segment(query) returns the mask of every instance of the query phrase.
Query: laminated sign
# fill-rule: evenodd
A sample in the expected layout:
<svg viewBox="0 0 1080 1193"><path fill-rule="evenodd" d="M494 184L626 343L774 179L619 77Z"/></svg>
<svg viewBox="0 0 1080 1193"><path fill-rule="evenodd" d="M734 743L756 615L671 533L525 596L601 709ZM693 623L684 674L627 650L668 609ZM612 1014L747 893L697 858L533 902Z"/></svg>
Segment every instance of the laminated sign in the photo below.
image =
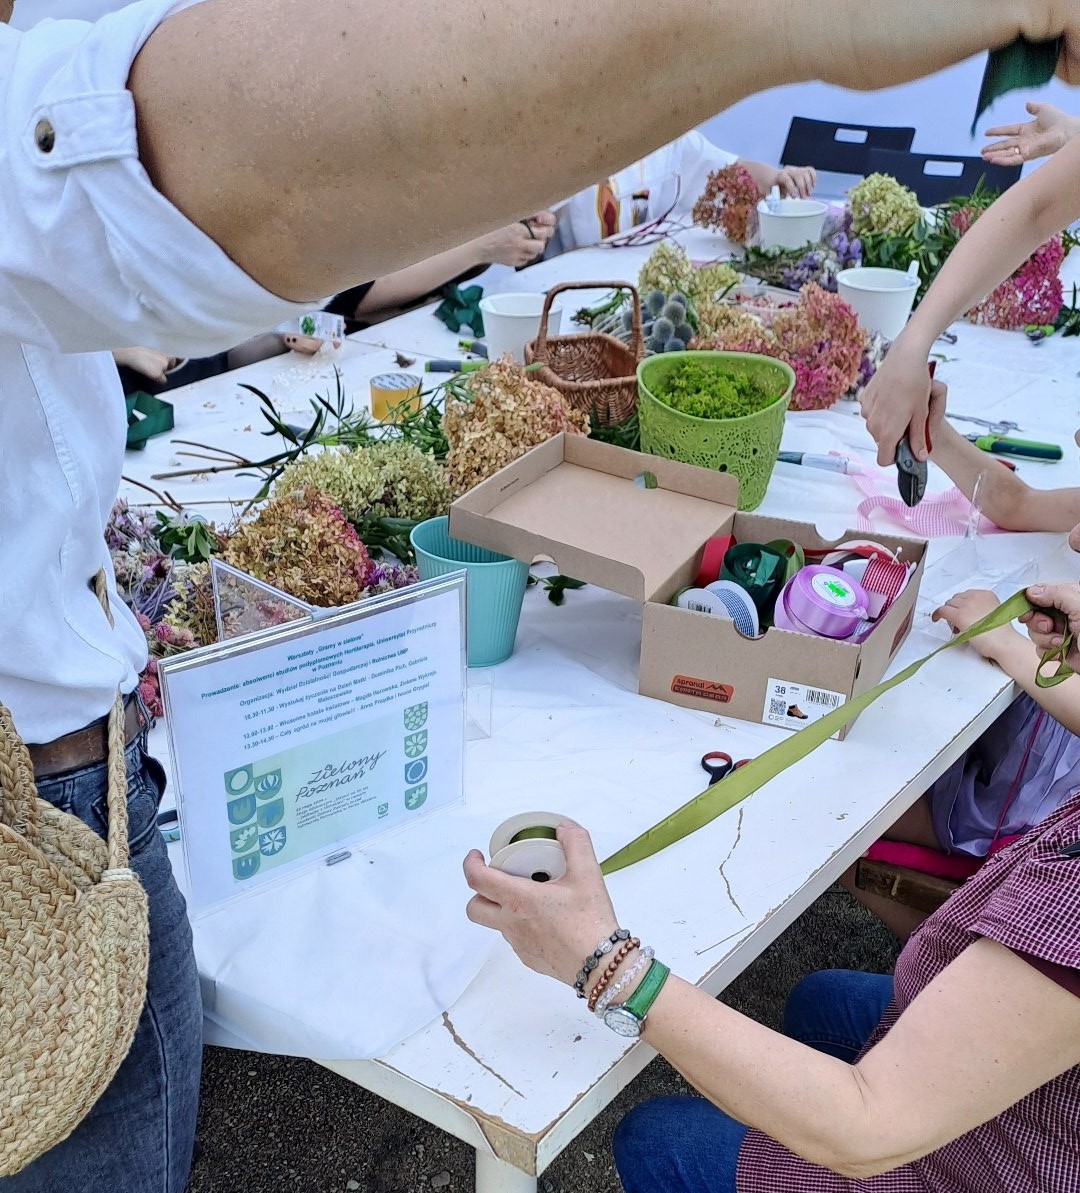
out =
<svg viewBox="0 0 1080 1193"><path fill-rule="evenodd" d="M348 855L347 848L462 800L465 694L463 573L378 596L338 610L318 610L282 625L163 661L160 670L174 770L190 903L196 916L310 865Z"/></svg>

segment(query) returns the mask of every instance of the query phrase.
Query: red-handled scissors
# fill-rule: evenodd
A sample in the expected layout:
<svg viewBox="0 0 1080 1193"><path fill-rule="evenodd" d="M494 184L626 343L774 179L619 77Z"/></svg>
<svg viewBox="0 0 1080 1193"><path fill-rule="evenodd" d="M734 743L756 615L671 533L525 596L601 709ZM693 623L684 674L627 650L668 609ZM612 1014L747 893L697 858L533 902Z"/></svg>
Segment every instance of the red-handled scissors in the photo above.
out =
<svg viewBox="0 0 1080 1193"><path fill-rule="evenodd" d="M735 762L730 755L722 751L712 751L705 754L701 760L701 767L710 775L710 786L720 781L734 771L748 763L750 759L742 759Z"/></svg>

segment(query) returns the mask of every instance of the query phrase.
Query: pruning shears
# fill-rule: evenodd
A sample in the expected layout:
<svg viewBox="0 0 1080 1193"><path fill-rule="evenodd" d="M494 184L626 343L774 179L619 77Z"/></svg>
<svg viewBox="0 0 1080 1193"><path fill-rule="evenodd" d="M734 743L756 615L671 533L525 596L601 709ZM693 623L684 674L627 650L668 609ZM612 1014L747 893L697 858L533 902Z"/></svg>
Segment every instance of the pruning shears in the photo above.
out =
<svg viewBox="0 0 1080 1193"><path fill-rule="evenodd" d="M897 478L898 490L907 507L914 507L921 501L925 493L928 476L928 467L926 461L917 460L912 451L909 437L906 433L897 445L895 459L898 474ZM932 447L930 440L930 421L928 412L925 432L928 447ZM928 361L928 371L932 382L936 368L936 361Z"/></svg>

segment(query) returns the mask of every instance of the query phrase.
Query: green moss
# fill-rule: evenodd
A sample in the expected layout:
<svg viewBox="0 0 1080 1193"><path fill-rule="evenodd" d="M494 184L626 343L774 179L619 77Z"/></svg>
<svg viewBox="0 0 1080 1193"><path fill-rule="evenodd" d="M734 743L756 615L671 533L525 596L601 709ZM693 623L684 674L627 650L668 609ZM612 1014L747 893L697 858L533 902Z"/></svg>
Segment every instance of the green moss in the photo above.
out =
<svg viewBox="0 0 1080 1193"><path fill-rule="evenodd" d="M711 367L694 360L679 363L662 379L649 386L656 397L670 407L685 414L706 419L736 418L756 413L776 401L779 395L775 386L747 373L729 371L722 367Z"/></svg>

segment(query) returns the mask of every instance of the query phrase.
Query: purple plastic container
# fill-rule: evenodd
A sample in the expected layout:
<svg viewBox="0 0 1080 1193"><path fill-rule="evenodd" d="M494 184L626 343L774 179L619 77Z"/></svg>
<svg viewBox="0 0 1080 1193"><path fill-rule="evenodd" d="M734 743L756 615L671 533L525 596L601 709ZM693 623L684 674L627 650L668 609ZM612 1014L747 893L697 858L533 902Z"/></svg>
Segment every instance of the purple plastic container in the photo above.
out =
<svg viewBox="0 0 1080 1193"><path fill-rule="evenodd" d="M813 565L802 569L785 584L777 600L774 615L774 625L780 629L837 639L848 639L868 616L869 597L862 586L840 569L822 565Z"/></svg>

